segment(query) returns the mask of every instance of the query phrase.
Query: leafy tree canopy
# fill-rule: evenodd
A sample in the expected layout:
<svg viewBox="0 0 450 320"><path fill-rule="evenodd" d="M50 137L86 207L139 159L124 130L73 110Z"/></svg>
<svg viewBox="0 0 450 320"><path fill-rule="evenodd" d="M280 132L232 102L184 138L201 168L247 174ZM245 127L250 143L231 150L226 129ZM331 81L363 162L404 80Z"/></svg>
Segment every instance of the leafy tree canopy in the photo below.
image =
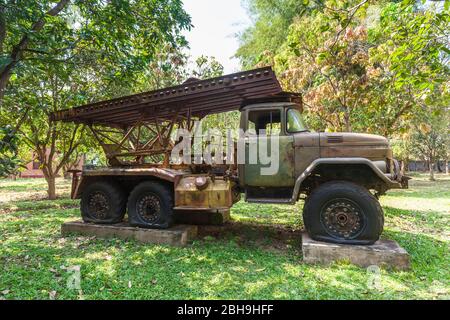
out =
<svg viewBox="0 0 450 320"><path fill-rule="evenodd" d="M259 0L250 1L258 13L254 26L241 37L243 43L238 53L244 66L251 64L255 66L272 65L282 80L284 89L303 93L310 125L317 130L340 130L370 132L390 136L396 133L405 133L412 125L413 115L422 112L437 112L435 107L448 95L448 39L449 21L448 0L445 5L424 4L414 1L367 1L357 0L335 1L306 1L304 10L298 10L295 16L284 20L289 26L284 33L278 33L277 45L274 50L265 51L255 44L250 46L255 50L250 54L246 49L248 36L260 43L270 42L270 32L258 33L258 22L263 21L267 11L258 6ZM266 28L277 30L278 26L263 23ZM284 1L274 1L280 4Z"/></svg>
<svg viewBox="0 0 450 320"><path fill-rule="evenodd" d="M9 175L15 173L17 167L20 161L17 156L18 152L18 147L17 142L18 139L16 134L11 126L6 126L4 127L0 127L0 177L4 177Z"/></svg>
<svg viewBox="0 0 450 320"><path fill-rule="evenodd" d="M253 26L240 35L241 45L237 54L245 68L267 65L273 65L285 90L299 92L303 94L309 126L317 130L370 132L392 138L394 153L402 162L402 169L410 159L420 159L427 162L433 180L434 162L439 159L448 160L449 156L448 129L450 125L448 114L449 96L449 45L450 1L418 1L414 0L392 1L353 0L337 1L317 1L249 0L248 5L254 20Z"/></svg>
<svg viewBox="0 0 450 320"><path fill-rule="evenodd" d="M181 31L190 28L190 17L183 9L181 0L138 0L134 1L122 0L103 1L99 0L61 0L57 2L50 0L35 1L31 0L2 0L0 6L0 91L5 89L11 77L17 75L37 61L41 61L47 64L65 62L75 58L81 52L104 68L105 75L112 81L122 84L127 75L140 70L155 59L156 52L165 44L174 48L186 45L186 41L181 35Z"/></svg>
<svg viewBox="0 0 450 320"><path fill-rule="evenodd" d="M288 34L290 25L296 16L302 15L305 11L310 10L310 1L292 0L246 0L244 3L253 21L253 25L239 35L241 45L236 54L245 68L250 68L256 64L266 55L276 53L278 48L283 44Z"/></svg>

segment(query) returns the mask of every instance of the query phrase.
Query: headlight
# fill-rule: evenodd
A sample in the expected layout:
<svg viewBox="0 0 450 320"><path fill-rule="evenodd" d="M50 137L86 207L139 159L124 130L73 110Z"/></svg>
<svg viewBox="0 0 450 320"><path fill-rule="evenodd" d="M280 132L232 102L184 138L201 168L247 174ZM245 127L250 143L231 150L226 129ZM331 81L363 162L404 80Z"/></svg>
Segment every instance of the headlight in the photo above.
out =
<svg viewBox="0 0 450 320"><path fill-rule="evenodd" d="M196 177L195 180L195 184L198 190L203 190L208 186L209 182L207 177L202 176L200 177Z"/></svg>

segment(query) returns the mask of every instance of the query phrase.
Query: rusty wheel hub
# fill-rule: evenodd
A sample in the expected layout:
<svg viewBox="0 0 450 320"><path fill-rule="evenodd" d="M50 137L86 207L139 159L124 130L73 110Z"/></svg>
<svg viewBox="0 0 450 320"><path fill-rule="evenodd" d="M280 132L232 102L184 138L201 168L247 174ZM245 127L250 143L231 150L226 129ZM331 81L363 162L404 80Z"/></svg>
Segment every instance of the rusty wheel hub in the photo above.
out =
<svg viewBox="0 0 450 320"><path fill-rule="evenodd" d="M337 199L328 202L323 208L321 212L321 220L327 232L332 236L336 238L351 239L356 238L361 233L364 228L365 224L363 213L358 205L349 199Z"/></svg>
<svg viewBox="0 0 450 320"><path fill-rule="evenodd" d="M150 223L155 222L158 218L160 214L161 208L161 206L159 198L154 194L148 194L138 200L136 208L137 208L137 213L146 221Z"/></svg>
<svg viewBox="0 0 450 320"><path fill-rule="evenodd" d="M94 216L99 219L105 219L110 209L109 202L107 196L101 192L93 192L89 198L88 205L89 212Z"/></svg>

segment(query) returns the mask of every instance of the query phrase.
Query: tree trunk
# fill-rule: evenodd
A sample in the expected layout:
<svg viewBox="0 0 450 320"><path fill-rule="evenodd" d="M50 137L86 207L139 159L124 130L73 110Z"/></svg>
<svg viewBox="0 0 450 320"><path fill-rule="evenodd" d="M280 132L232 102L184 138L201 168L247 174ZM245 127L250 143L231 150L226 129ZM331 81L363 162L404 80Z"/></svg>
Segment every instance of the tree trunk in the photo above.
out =
<svg viewBox="0 0 450 320"><path fill-rule="evenodd" d="M50 177L46 177L46 179L48 187L47 191L49 200L55 200L56 198L56 191L55 176L48 176Z"/></svg>
<svg viewBox="0 0 450 320"><path fill-rule="evenodd" d="M346 132L351 132L350 115L348 108L347 106L346 109L344 116L345 128Z"/></svg>
<svg viewBox="0 0 450 320"><path fill-rule="evenodd" d="M428 178L432 181L435 181L434 172L434 162L430 160L429 163L429 171L430 177Z"/></svg>
<svg viewBox="0 0 450 320"><path fill-rule="evenodd" d="M441 164L439 159L436 163L437 165L437 169L439 173L442 173L443 171L441 167Z"/></svg>
<svg viewBox="0 0 450 320"><path fill-rule="evenodd" d="M448 159L447 157L444 161L445 169L445 174L448 175L449 175L449 170L448 166L449 168Z"/></svg>
<svg viewBox="0 0 450 320"><path fill-rule="evenodd" d="M401 175L404 175L405 173L405 162L406 161L402 160L400 162L400 171Z"/></svg>

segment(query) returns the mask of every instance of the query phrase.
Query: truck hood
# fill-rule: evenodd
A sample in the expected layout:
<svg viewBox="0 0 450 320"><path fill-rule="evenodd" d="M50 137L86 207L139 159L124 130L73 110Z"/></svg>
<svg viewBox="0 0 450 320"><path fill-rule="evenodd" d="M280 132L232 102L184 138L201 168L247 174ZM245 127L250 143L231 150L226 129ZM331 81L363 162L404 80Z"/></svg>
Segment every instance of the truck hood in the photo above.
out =
<svg viewBox="0 0 450 320"><path fill-rule="evenodd" d="M356 133L320 133L320 146L384 146L389 147L389 142L385 137L377 135Z"/></svg>

